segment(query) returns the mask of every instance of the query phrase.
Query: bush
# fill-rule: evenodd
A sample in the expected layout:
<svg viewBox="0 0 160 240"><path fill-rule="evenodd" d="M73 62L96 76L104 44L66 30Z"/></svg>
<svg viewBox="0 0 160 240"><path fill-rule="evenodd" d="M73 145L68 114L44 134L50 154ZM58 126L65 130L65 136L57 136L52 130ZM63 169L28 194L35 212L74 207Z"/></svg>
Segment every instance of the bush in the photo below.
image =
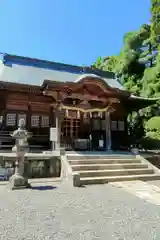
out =
<svg viewBox="0 0 160 240"><path fill-rule="evenodd" d="M142 148L150 150L155 150L160 149L160 140L155 139L147 137L145 137L141 142L141 144Z"/></svg>
<svg viewBox="0 0 160 240"><path fill-rule="evenodd" d="M150 118L147 122L145 126L146 131L153 132L160 132L160 116L157 116Z"/></svg>
<svg viewBox="0 0 160 240"><path fill-rule="evenodd" d="M150 118L145 125L145 129L146 135L142 140L141 142L142 148L147 149L160 149L160 116L156 116L151 118Z"/></svg>
<svg viewBox="0 0 160 240"><path fill-rule="evenodd" d="M154 140L160 140L160 132L156 131L155 132L149 131L151 132L146 132L146 137Z"/></svg>
<svg viewBox="0 0 160 240"><path fill-rule="evenodd" d="M156 131L157 132L153 132L149 131L151 132L147 132L146 135L142 140L141 145L142 143L142 148L147 149L151 149L149 150L154 149L160 149L160 132Z"/></svg>

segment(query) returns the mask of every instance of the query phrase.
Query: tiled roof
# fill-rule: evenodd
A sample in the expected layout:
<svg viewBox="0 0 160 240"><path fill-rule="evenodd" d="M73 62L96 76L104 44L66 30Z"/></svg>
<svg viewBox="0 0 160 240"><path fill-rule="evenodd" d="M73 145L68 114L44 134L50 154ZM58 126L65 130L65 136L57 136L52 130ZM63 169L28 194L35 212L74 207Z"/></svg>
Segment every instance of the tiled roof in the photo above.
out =
<svg viewBox="0 0 160 240"><path fill-rule="evenodd" d="M0 81L0 89L8 89L22 91L34 92L39 93L41 92L40 86L34 85L24 84L20 83L8 82L4 81Z"/></svg>
<svg viewBox="0 0 160 240"><path fill-rule="evenodd" d="M73 73L78 74L84 73L89 74L96 74L102 77L111 78L115 78L115 74L112 72L106 71L102 71L102 70L87 66L77 66L69 64L60 63L56 62L43 60L21 56L6 54L5 54L3 58L3 63L7 65L17 64L26 66L30 66L40 68L51 70L64 71Z"/></svg>
<svg viewBox="0 0 160 240"><path fill-rule="evenodd" d="M84 75L95 75L104 79L109 86L116 88L123 89L122 85L115 79L115 74L111 72L103 71L94 68L88 67L83 67L58 63L25 57L15 56L6 54L3 59L0 63L0 81L6 81L22 83L36 85L41 85L44 79L47 79L62 82L60 81L72 82L76 81Z"/></svg>

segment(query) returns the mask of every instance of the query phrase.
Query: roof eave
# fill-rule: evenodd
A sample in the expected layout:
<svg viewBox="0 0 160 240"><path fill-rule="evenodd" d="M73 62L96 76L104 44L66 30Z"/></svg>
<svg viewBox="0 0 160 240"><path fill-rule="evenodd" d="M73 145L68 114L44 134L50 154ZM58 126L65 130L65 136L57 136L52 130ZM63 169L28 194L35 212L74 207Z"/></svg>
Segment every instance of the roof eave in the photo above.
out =
<svg viewBox="0 0 160 240"><path fill-rule="evenodd" d="M152 101L153 102L160 101L160 97L154 98L150 98L142 97L131 94L130 97L131 100L138 100L142 101L140 100L145 101Z"/></svg>
<svg viewBox="0 0 160 240"><path fill-rule="evenodd" d="M160 101L160 98L151 98L139 97L131 94L129 98L128 97L127 107L128 111L137 111L144 108L148 107L155 104L159 101Z"/></svg>

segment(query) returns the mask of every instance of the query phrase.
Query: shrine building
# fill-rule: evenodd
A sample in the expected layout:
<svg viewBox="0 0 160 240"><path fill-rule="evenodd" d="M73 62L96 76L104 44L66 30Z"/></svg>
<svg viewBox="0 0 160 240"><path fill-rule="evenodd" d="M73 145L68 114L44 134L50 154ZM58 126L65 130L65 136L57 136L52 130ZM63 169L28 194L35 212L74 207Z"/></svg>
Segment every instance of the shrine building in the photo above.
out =
<svg viewBox="0 0 160 240"><path fill-rule="evenodd" d="M143 108L155 103L156 99L147 99L138 97L133 95L129 92L125 91L120 83L115 77L114 73L100 70L89 67L82 67L47 61L5 54L0 64L0 142L2 146L9 146L12 141L9 133L17 128L18 122L21 118L25 119L27 130L33 133L33 137L30 140L30 144L38 146L42 149L46 149L50 148L50 127L57 129L57 140L60 146L64 146L68 150L103 150L127 148L129 142L127 120L128 114L134 111L138 111Z"/></svg>

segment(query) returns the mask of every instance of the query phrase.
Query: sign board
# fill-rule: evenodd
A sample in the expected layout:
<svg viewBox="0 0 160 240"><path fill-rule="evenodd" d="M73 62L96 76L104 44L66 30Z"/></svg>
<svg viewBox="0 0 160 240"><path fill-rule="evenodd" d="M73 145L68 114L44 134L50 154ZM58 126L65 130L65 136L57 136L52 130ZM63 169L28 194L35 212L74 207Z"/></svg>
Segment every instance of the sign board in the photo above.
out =
<svg viewBox="0 0 160 240"><path fill-rule="evenodd" d="M90 133L89 138L91 141L92 139L92 135Z"/></svg>
<svg viewBox="0 0 160 240"><path fill-rule="evenodd" d="M51 126L50 131L50 140L51 142L55 141L55 143L58 139L57 138L57 128L52 128Z"/></svg>
<svg viewBox="0 0 160 240"><path fill-rule="evenodd" d="M104 141L103 140L99 140L99 147L102 148L103 148L104 144Z"/></svg>

